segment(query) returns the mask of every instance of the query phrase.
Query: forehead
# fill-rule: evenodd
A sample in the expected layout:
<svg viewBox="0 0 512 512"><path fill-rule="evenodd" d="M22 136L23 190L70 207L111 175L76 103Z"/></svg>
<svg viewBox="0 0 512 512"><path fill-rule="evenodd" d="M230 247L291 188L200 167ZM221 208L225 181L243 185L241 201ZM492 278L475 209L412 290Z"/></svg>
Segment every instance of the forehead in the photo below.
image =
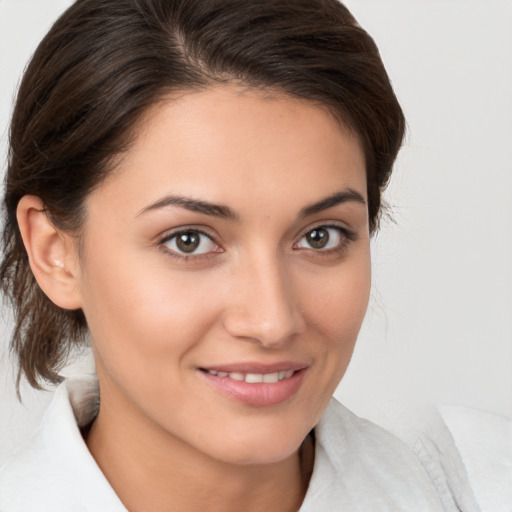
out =
<svg viewBox="0 0 512 512"><path fill-rule="evenodd" d="M186 93L168 98L149 109L138 126L131 146L119 161L116 170L100 189L124 196L125 202L143 207L146 202L165 192L204 198L224 203L240 203L240 207L266 199L270 201L286 194L308 204L316 196L323 196L346 187L356 189L366 198L366 180L364 155L358 138L332 115L326 107L280 93L271 94L228 86L224 86Z"/></svg>

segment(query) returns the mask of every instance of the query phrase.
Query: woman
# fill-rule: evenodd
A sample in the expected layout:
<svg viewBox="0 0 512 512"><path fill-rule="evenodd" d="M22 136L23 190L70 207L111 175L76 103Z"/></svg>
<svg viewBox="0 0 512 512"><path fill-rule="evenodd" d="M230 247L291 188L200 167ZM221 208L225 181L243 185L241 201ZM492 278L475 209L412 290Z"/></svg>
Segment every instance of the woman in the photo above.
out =
<svg viewBox="0 0 512 512"><path fill-rule="evenodd" d="M17 322L12 341L22 375L34 386L61 380L58 373L71 347L90 338L99 380L73 379L60 386L42 424L32 440L0 469L0 510L133 510L245 510L249 511L378 510L478 510L462 473L453 481L381 429L354 416L330 398L347 368L367 305L370 285L370 236L378 227L382 194L403 138L404 120L375 45L343 6L334 0L255 1L229 0L79 0L60 18L38 48L21 84L11 127L11 146L5 196L4 260L0 271L4 290L13 300Z"/></svg>

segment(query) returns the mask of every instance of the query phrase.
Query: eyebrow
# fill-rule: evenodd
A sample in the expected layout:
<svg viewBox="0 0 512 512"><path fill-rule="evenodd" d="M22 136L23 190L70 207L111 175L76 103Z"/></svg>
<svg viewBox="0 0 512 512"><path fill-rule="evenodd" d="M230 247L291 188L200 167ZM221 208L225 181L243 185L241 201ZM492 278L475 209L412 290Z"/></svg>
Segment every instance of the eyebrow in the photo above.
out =
<svg viewBox="0 0 512 512"><path fill-rule="evenodd" d="M176 206L195 212L204 214L215 217L231 220L239 220L239 215L233 210L226 206L182 196L169 195L162 198L141 210L137 215L138 216L150 211L171 206Z"/></svg>
<svg viewBox="0 0 512 512"><path fill-rule="evenodd" d="M177 206L195 212L211 216L229 220L239 220L239 214L229 207L224 205L217 204L206 201L194 199L190 197L169 195L162 198L141 210L137 215L138 216L150 211L171 206ZM366 202L362 195L356 191L349 188L333 194L316 202L302 208L299 213L299 218L307 217L346 202L355 202L360 204L366 206Z"/></svg>
<svg viewBox="0 0 512 512"><path fill-rule="evenodd" d="M363 196L358 192L352 189L348 188L347 189L337 192L319 201L305 207L300 210L299 217L302 218L307 217L338 205L348 202L354 202L366 206L367 204Z"/></svg>

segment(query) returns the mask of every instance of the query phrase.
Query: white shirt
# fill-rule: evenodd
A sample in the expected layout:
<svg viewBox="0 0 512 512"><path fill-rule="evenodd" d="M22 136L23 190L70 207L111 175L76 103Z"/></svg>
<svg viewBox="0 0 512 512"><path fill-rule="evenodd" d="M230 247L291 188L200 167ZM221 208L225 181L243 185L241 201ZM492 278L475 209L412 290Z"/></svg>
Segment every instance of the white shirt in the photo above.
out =
<svg viewBox="0 0 512 512"><path fill-rule="evenodd" d="M453 478L444 474L441 464L427 454L419 458L406 445L384 430L368 421L359 418L333 399L315 429L316 443L314 469L308 490L300 512L334 512L338 511L449 512L455 511L478 512L463 469ZM91 376L69 379L58 388L50 406L30 441L0 467L0 512L127 512L87 448L79 428L88 424L96 415L99 395L96 378Z"/></svg>

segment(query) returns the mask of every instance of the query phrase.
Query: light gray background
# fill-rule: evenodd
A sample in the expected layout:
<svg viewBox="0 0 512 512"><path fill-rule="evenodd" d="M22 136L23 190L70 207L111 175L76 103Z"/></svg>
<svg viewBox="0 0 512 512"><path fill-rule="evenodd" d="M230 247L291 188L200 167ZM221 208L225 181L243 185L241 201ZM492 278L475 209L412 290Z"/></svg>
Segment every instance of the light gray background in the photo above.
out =
<svg viewBox="0 0 512 512"><path fill-rule="evenodd" d="M346 0L347 6L376 40L408 119L409 133L387 195L397 224L387 223L373 242L373 286L372 299L351 366L336 395L357 413L387 426L405 418L407 408L402 405L429 401L470 406L512 416L512 1L504 0ZM29 56L53 20L70 2L66 0L0 0L0 156L4 169L7 128L15 87ZM33 429L52 394L24 390L24 405L15 400L12 364L6 351L10 321L8 311L3 312L0 345L0 460ZM72 366L68 372L82 371L87 361Z"/></svg>

